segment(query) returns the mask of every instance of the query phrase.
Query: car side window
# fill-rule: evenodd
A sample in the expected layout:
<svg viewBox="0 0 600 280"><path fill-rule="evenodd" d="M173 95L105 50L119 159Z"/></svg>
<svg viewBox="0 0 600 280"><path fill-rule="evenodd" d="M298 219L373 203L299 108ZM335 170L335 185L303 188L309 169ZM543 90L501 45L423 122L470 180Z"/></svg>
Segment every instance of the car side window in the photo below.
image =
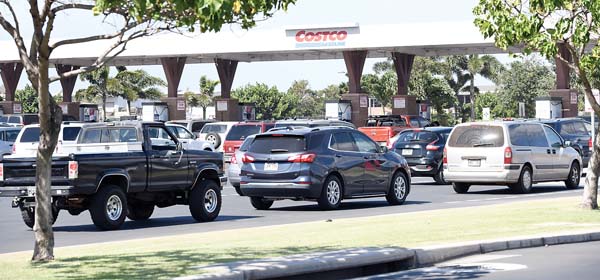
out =
<svg viewBox="0 0 600 280"><path fill-rule="evenodd" d="M85 144L100 143L101 139L102 131L102 129L89 129L87 130L86 130L83 136L81 143Z"/></svg>
<svg viewBox="0 0 600 280"><path fill-rule="evenodd" d="M0 133L0 140L5 141L6 141L5 133L7 132L4 131Z"/></svg>
<svg viewBox="0 0 600 280"><path fill-rule="evenodd" d="M548 127L545 126L544 129L550 143L550 146L555 147L562 146L562 142L563 143L561 138L552 128Z"/></svg>
<svg viewBox="0 0 600 280"><path fill-rule="evenodd" d="M412 118L411 117L410 122L411 127L420 127L420 126L419 122L417 118Z"/></svg>
<svg viewBox="0 0 600 280"><path fill-rule="evenodd" d="M185 129L181 127L176 127L177 135L180 139L193 139L193 135Z"/></svg>
<svg viewBox="0 0 600 280"><path fill-rule="evenodd" d="M153 132L151 131L155 131L153 134L163 136L159 138L152 138L151 136L151 140L152 150L176 150L177 148L175 139L172 138L169 134L164 127L149 127L149 133Z"/></svg>
<svg viewBox="0 0 600 280"><path fill-rule="evenodd" d="M192 123L191 128L192 132L197 133L202 129L203 125L203 123L201 122L194 122L196 123Z"/></svg>
<svg viewBox="0 0 600 280"><path fill-rule="evenodd" d="M526 125L527 127L529 141L531 146L540 147L548 147L548 141L544 132L542 125Z"/></svg>
<svg viewBox="0 0 600 280"><path fill-rule="evenodd" d="M354 132L352 134L356 142L359 152L371 153L375 153L379 152L379 150L378 145L366 136L360 133Z"/></svg>
<svg viewBox="0 0 600 280"><path fill-rule="evenodd" d="M509 126L509 130L510 140L512 144L512 145L519 146L529 146L529 142L527 128L525 125L519 124L514 124Z"/></svg>
<svg viewBox="0 0 600 280"><path fill-rule="evenodd" d="M346 132L341 132L343 133L335 133L333 138L335 139L334 143L332 143L332 148L333 148L340 151L346 151L357 152L358 150L350 133Z"/></svg>

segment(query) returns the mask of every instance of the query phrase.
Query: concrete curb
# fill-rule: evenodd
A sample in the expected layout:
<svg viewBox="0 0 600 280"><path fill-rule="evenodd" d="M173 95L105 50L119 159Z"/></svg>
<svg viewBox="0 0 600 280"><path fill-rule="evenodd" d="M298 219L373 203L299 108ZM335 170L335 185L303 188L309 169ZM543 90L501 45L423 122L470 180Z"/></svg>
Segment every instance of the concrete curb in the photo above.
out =
<svg viewBox="0 0 600 280"><path fill-rule="evenodd" d="M540 235L498 240L481 241L439 246L431 246L413 249L393 247L387 248L377 248L373 247L349 249L322 253L314 253L294 255L283 257L236 262L195 268L206 272L203 274L174 278L178 280L244 280L286 278L295 279L305 279L309 278L324 279L352 278L428 266L463 256L515 249L594 241L600 241L600 232L594 231L592 232L575 232L567 234Z"/></svg>

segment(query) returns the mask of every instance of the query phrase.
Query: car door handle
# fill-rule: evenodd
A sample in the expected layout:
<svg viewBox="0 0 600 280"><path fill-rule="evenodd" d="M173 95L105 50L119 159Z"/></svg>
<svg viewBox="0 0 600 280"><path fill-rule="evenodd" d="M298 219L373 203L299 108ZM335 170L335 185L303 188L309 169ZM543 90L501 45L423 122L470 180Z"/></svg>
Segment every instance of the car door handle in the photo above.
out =
<svg viewBox="0 0 600 280"><path fill-rule="evenodd" d="M556 150L554 149L552 149L552 154L556 154Z"/></svg>
<svg viewBox="0 0 600 280"><path fill-rule="evenodd" d="M547 154L551 154L551 150L549 149L547 149Z"/></svg>

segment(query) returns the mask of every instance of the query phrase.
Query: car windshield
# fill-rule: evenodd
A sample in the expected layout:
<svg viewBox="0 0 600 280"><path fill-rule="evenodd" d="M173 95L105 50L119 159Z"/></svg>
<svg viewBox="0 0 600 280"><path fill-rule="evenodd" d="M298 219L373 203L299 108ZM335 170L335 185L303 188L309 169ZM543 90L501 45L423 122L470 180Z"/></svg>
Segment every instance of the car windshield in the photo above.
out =
<svg viewBox="0 0 600 280"><path fill-rule="evenodd" d="M20 140L21 143L30 143L39 142L40 134L40 128L38 127L29 127L24 130Z"/></svg>
<svg viewBox="0 0 600 280"><path fill-rule="evenodd" d="M260 133L261 131L261 126L259 125L235 125L237 126L233 126L229 132L226 137L226 140L235 141L239 141L244 140L247 136Z"/></svg>
<svg viewBox="0 0 600 280"><path fill-rule="evenodd" d="M250 146L249 148L249 152L262 154L281 153L292 153L303 152L306 148L305 137L298 135L267 135L263 136L257 136Z"/></svg>
<svg viewBox="0 0 600 280"><path fill-rule="evenodd" d="M502 126L484 125L468 125L466 126L460 126L456 127L451 135L448 145L452 147L500 147L504 145L504 135Z"/></svg>
<svg viewBox="0 0 600 280"><path fill-rule="evenodd" d="M427 131L406 131L401 133L399 137L398 142L425 142L429 143L434 141L438 139L437 135L434 133Z"/></svg>

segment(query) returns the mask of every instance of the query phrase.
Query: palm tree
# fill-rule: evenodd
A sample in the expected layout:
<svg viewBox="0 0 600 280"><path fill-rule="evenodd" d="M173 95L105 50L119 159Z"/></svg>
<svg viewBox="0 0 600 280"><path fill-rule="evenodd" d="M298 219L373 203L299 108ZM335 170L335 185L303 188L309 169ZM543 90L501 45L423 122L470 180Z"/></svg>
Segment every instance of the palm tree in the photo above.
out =
<svg viewBox="0 0 600 280"><path fill-rule="evenodd" d="M470 83L469 90L470 94L471 112L471 121L475 120L475 94L477 90L475 86L475 76L480 75L486 78L491 80L495 83L498 83L498 79L500 75L500 72L504 70L503 65L493 56L489 55L485 55L481 56L476 54L468 56L468 62L467 69L470 79Z"/></svg>
<svg viewBox="0 0 600 280"><path fill-rule="evenodd" d="M200 94L198 97L198 105L203 108L203 119L206 119L206 108L212 104L215 87L221 82L214 80L209 79L204 75L200 77L199 86L200 90Z"/></svg>
<svg viewBox="0 0 600 280"><path fill-rule="evenodd" d="M128 71L122 66L114 78L115 83L114 85L118 95L127 101L128 111L131 115L131 101L139 99L150 99L154 100L159 99L162 95L162 91L157 87L162 86L166 86L166 84L162 79L153 76L142 70Z"/></svg>
<svg viewBox="0 0 600 280"><path fill-rule="evenodd" d="M470 79L470 74L465 71L468 66L468 60L466 56L450 56L445 59L445 63L446 73L444 76L445 80L453 91L458 101L459 96L461 91L462 93L465 89L465 86ZM464 112L464 105L457 101L457 108L460 113L463 123L466 119Z"/></svg>
<svg viewBox="0 0 600 280"><path fill-rule="evenodd" d="M106 66L98 69L94 71L85 73L80 75L80 79L83 81L87 81L90 84L87 88L78 90L75 95L75 100L80 101L96 102L99 97L102 103L103 115L106 119L106 99L111 96L116 96L116 92L112 90L114 86L115 81L109 78L109 68Z"/></svg>
<svg viewBox="0 0 600 280"><path fill-rule="evenodd" d="M193 107L197 107L199 106L199 102L198 97L195 93L188 90L185 92L184 93L184 97L186 104L187 109L188 107L188 111L189 115L191 115Z"/></svg>

